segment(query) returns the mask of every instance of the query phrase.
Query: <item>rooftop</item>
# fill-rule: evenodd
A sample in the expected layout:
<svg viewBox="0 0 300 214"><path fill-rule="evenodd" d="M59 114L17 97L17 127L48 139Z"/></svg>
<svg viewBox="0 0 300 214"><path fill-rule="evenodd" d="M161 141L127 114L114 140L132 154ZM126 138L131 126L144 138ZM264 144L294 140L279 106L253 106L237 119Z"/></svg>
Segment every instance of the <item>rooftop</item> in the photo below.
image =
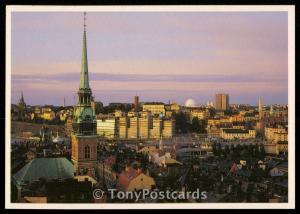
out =
<svg viewBox="0 0 300 214"><path fill-rule="evenodd" d="M128 167L127 169L120 174L119 173L118 186L117 184L118 188L118 189L127 190L128 187L131 181L132 180L138 176L138 175L142 173L142 172L131 167Z"/></svg>
<svg viewBox="0 0 300 214"><path fill-rule="evenodd" d="M249 132L248 130L238 129L223 129L224 132L229 133L234 133L232 134L237 133L245 133L245 134Z"/></svg>
<svg viewBox="0 0 300 214"><path fill-rule="evenodd" d="M42 178L46 179L46 181L57 180L55 179L62 180L63 180L74 177L73 170L73 166L71 162L67 159L65 158L36 158L32 160L21 169L15 174L13 176L13 181L19 184L29 183L29 184Z"/></svg>
<svg viewBox="0 0 300 214"><path fill-rule="evenodd" d="M147 102L142 105L166 105L162 102Z"/></svg>

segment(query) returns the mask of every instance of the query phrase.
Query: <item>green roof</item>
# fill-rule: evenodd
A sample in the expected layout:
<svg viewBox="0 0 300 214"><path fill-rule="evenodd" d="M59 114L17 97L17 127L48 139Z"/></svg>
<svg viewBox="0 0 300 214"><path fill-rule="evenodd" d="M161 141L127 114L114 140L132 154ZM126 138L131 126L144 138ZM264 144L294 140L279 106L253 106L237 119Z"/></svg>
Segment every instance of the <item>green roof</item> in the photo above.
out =
<svg viewBox="0 0 300 214"><path fill-rule="evenodd" d="M13 179L16 183L20 185L25 183L29 183L29 184L35 181L37 181L41 178L45 178L46 180L47 181L56 180L54 179L63 180L70 178L73 178L74 174L73 169L73 165L68 159L64 158L36 158L32 160L27 164L20 170L15 174L13 175Z"/></svg>

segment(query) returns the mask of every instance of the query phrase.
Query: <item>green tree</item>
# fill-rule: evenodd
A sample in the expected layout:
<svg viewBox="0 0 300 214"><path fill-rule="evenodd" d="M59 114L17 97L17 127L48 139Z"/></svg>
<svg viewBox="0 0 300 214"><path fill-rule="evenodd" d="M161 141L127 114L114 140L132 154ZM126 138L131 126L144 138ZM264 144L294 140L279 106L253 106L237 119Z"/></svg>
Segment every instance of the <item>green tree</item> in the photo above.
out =
<svg viewBox="0 0 300 214"><path fill-rule="evenodd" d="M228 145L225 145L225 150L224 150L226 154L229 154L230 153L230 149Z"/></svg>
<svg viewBox="0 0 300 214"><path fill-rule="evenodd" d="M265 151L264 146L265 145L261 144L259 146L259 153L258 158L262 160L263 159L264 159L266 154Z"/></svg>
<svg viewBox="0 0 300 214"><path fill-rule="evenodd" d="M198 117L193 117L191 126L191 130L192 132L196 132L196 133L200 132L201 128L200 123Z"/></svg>
<svg viewBox="0 0 300 214"><path fill-rule="evenodd" d="M174 115L175 117L175 128L177 133L188 133L190 130L190 123L189 125L188 120L186 116L183 112L179 112L179 113Z"/></svg>

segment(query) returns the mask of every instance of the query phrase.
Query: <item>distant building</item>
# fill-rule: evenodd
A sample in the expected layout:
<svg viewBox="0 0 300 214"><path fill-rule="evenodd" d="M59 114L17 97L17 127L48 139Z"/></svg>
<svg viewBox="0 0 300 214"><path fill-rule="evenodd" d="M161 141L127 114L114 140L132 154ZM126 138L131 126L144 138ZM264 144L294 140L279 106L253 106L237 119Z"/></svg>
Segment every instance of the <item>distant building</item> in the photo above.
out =
<svg viewBox="0 0 300 214"><path fill-rule="evenodd" d="M244 122L233 121L232 124L232 128L237 129L246 129L246 123Z"/></svg>
<svg viewBox="0 0 300 214"><path fill-rule="evenodd" d="M137 169L137 170L131 167L126 167L126 168L120 175L119 173L117 184L117 190L122 191L129 192L138 191L144 189L153 189L155 186L156 185L154 179L151 177L145 174L139 169Z"/></svg>
<svg viewBox="0 0 300 214"><path fill-rule="evenodd" d="M208 136L214 138L219 138L220 136L220 128L215 125L208 125L206 129L207 133Z"/></svg>
<svg viewBox="0 0 300 214"><path fill-rule="evenodd" d="M109 156L109 157L98 164L98 171L97 169L98 174L98 178L99 182L104 184L107 188L114 188L116 184L117 179L117 175L115 171L114 172L113 167L116 162L116 156Z"/></svg>
<svg viewBox="0 0 300 214"><path fill-rule="evenodd" d="M162 135L163 138L172 138L174 136L175 130L175 121L173 119L169 119L167 120L163 120Z"/></svg>
<svg viewBox="0 0 300 214"><path fill-rule="evenodd" d="M183 164L175 159L172 158L170 153L165 153L164 155L160 156L158 152L152 152L149 156L151 157L149 158L151 162L152 162L160 167L162 167L166 168L168 164L169 165L174 164L183 165Z"/></svg>
<svg viewBox="0 0 300 214"><path fill-rule="evenodd" d="M195 117L199 119L200 120L204 120L208 118L209 116L209 112L205 110L192 110L190 114L191 116L190 118L191 120Z"/></svg>
<svg viewBox="0 0 300 214"><path fill-rule="evenodd" d="M142 108L143 108L143 111L149 111L154 115L160 115L165 116L165 105L162 103L145 103Z"/></svg>
<svg viewBox="0 0 300 214"><path fill-rule="evenodd" d="M288 140L288 134L286 129L282 127L265 127L265 138L269 141L271 142L286 141Z"/></svg>
<svg viewBox="0 0 300 214"><path fill-rule="evenodd" d="M73 120L71 115L68 115L66 119L65 128L65 132L67 136L70 136L73 130L72 126Z"/></svg>
<svg viewBox="0 0 300 214"><path fill-rule="evenodd" d="M229 110L229 95L227 94L216 94L215 97L215 106L216 110L222 110L224 111Z"/></svg>
<svg viewBox="0 0 300 214"><path fill-rule="evenodd" d="M134 117L138 116L138 113L134 111L129 111L127 114L128 117Z"/></svg>
<svg viewBox="0 0 300 214"><path fill-rule="evenodd" d="M274 134L274 142L277 142L275 143L282 141L288 141L288 133L286 132L278 132L280 133L276 132Z"/></svg>
<svg viewBox="0 0 300 214"><path fill-rule="evenodd" d="M134 96L133 106L135 111L137 111L135 112L139 111L139 96Z"/></svg>
<svg viewBox="0 0 300 214"><path fill-rule="evenodd" d="M125 115L124 112L123 112L120 110L115 110L114 115L117 119L118 118L121 117Z"/></svg>
<svg viewBox="0 0 300 214"><path fill-rule="evenodd" d="M97 135L102 136L100 137L110 138L114 138L118 136L118 123L116 118L114 117L108 117L104 118L98 118L97 121Z"/></svg>
<svg viewBox="0 0 300 214"><path fill-rule="evenodd" d="M96 104L93 96L91 96L90 100L92 111L93 109L94 113L95 115Z"/></svg>
<svg viewBox="0 0 300 214"><path fill-rule="evenodd" d="M157 117L158 118L153 118L152 121L152 126L150 130L150 138L159 139L161 137L162 133L163 120L162 119Z"/></svg>
<svg viewBox="0 0 300 214"><path fill-rule="evenodd" d="M23 120L27 118L27 107L25 101L24 102L23 92L21 92L21 97L20 99L17 108L18 106L17 110L18 108L18 118L19 120Z"/></svg>
<svg viewBox="0 0 300 214"><path fill-rule="evenodd" d="M126 115L119 118L119 138L122 139L159 139L161 136L165 138L172 138L175 134L175 120L171 118L155 117L148 111L143 111L138 114L134 114L130 112Z"/></svg>
<svg viewBox="0 0 300 214"><path fill-rule="evenodd" d="M259 97L258 108L259 113L259 117L260 121L264 116L263 109L263 102L262 97Z"/></svg>
<svg viewBox="0 0 300 214"><path fill-rule="evenodd" d="M197 106L196 101L192 99L188 99L188 101L187 99L184 105L186 107L196 107Z"/></svg>
<svg viewBox="0 0 300 214"><path fill-rule="evenodd" d="M285 153L286 155L288 152L288 141L279 141L275 143L273 142L268 142L264 144L264 149L267 154L273 154L277 155Z"/></svg>
<svg viewBox="0 0 300 214"><path fill-rule="evenodd" d="M176 104L177 103L174 103L170 104L170 109L171 111L176 113L180 112L181 108L180 105Z"/></svg>
<svg viewBox="0 0 300 214"><path fill-rule="evenodd" d="M138 129L139 122L139 118L135 116L133 117L129 117L129 121L128 134L128 139L138 139L139 137L139 127Z"/></svg>
<svg viewBox="0 0 300 214"><path fill-rule="evenodd" d="M150 113L149 112L145 112L145 113L140 116L142 117L140 117L138 122L139 124L139 137L142 139L148 139L150 136L150 129L152 126L152 117Z"/></svg>
<svg viewBox="0 0 300 214"><path fill-rule="evenodd" d="M254 130L235 129L228 129L224 128L226 129L221 129L220 136L221 138L229 140L232 139L251 139L256 137L256 131Z"/></svg>
<svg viewBox="0 0 300 214"><path fill-rule="evenodd" d="M54 113L51 109L50 111L45 111L39 116L43 119L46 120L50 120L50 121L54 119L55 119L55 111Z"/></svg>
<svg viewBox="0 0 300 214"><path fill-rule="evenodd" d="M233 124L229 121L225 119L209 119L208 122L208 124L206 128L208 136L211 137L217 138L221 137L221 129L223 128L227 129L231 129L233 128Z"/></svg>
<svg viewBox="0 0 300 214"><path fill-rule="evenodd" d="M119 118L119 137L122 139L127 139L128 137L128 132L129 122L129 118L127 116L123 116Z"/></svg>

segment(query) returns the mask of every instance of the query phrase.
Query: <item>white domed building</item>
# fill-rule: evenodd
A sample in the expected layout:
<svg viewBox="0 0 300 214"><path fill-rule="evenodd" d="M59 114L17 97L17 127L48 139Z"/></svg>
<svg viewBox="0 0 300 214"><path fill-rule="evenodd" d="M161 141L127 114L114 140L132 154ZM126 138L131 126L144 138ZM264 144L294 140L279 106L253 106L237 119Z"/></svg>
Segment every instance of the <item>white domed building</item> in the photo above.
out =
<svg viewBox="0 0 300 214"><path fill-rule="evenodd" d="M197 106L195 100L191 99L187 99L189 100L186 100L185 105L185 107L196 107Z"/></svg>

